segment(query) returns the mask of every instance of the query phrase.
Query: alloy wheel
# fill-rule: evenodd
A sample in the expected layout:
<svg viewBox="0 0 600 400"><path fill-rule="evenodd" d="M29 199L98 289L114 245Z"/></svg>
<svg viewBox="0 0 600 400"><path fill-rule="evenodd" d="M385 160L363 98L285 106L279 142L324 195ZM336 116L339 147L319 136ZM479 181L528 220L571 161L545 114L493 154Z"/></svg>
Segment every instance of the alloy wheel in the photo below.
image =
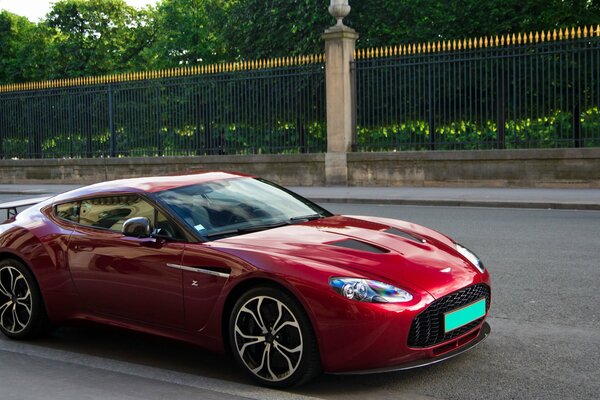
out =
<svg viewBox="0 0 600 400"><path fill-rule="evenodd" d="M0 324L4 330L12 334L18 334L24 331L31 320L33 301L30 287L24 275L18 270L11 266L5 266L0 269Z"/></svg>
<svg viewBox="0 0 600 400"><path fill-rule="evenodd" d="M255 296L245 302L238 312L235 319L234 333L235 347L241 360L249 370L260 379L270 382L280 382L291 376L298 368L302 360L304 348L302 330L296 316L281 300L268 296Z"/></svg>

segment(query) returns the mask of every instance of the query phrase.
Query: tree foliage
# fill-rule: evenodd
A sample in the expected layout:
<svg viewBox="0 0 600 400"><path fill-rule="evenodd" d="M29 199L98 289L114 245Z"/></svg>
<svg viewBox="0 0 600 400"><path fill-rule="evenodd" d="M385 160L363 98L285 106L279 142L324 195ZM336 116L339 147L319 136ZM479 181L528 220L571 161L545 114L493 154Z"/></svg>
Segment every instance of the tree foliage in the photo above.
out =
<svg viewBox="0 0 600 400"><path fill-rule="evenodd" d="M159 0L156 6L138 9L129 6L122 0L59 0L43 21L35 23L5 11L0 12L0 83L4 83L123 72L249 59L323 52L321 33L335 21L326 11L330 0ZM600 0L492 0L485 2L474 0L350 0L352 10L345 22L359 32L358 47L365 47L545 30L557 28L600 24Z"/></svg>

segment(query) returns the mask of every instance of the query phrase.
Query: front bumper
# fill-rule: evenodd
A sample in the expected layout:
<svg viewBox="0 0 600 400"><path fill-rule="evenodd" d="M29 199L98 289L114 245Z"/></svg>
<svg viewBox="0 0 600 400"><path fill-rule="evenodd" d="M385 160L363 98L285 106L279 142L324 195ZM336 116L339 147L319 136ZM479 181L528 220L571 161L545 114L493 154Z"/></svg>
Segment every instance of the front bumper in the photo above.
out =
<svg viewBox="0 0 600 400"><path fill-rule="evenodd" d="M446 345L453 345L455 341L458 347L456 349L443 354L437 357L418 360L394 366L364 370L332 373L336 375L360 375L367 374L391 372L412 369L434 364L444 361L472 349L485 340L491 332L491 328L487 322L484 322L479 331L479 333L475 339L471 339L466 345L460 346L460 338ZM467 339L470 335L466 335Z"/></svg>

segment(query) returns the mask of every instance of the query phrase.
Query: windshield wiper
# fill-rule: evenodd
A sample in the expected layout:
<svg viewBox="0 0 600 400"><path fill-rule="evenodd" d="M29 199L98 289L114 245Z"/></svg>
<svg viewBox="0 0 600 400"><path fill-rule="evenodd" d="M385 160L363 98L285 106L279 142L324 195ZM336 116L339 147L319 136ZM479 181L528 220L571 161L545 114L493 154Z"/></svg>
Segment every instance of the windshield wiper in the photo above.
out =
<svg viewBox="0 0 600 400"><path fill-rule="evenodd" d="M292 222L297 221L309 221L319 219L324 217L320 214L311 214L309 215L301 216L290 218L289 222L290 221Z"/></svg>
<svg viewBox="0 0 600 400"><path fill-rule="evenodd" d="M279 223L270 224L254 225L235 229L223 231L216 232L205 235L207 237L224 236L228 235L250 233L280 227L285 226L290 224L290 221L277 222Z"/></svg>
<svg viewBox="0 0 600 400"><path fill-rule="evenodd" d="M230 235L250 233L270 229L276 228L292 224L299 222L309 221L319 219L324 217L320 214L309 214L311 215L300 216L291 218L288 220L270 224L253 225L245 227L211 233L203 235L208 238L220 236L226 236Z"/></svg>

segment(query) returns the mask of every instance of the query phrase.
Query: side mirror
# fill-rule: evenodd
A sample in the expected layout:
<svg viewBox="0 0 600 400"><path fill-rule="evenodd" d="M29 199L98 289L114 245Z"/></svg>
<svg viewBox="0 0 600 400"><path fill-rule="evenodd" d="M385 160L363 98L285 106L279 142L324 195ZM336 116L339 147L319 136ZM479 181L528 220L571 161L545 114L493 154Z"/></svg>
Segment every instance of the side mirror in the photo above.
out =
<svg viewBox="0 0 600 400"><path fill-rule="evenodd" d="M144 217L135 217L127 220L123 223L122 232L125 236L128 236L140 238L146 238L151 236L152 232L152 227L150 222L148 218Z"/></svg>

